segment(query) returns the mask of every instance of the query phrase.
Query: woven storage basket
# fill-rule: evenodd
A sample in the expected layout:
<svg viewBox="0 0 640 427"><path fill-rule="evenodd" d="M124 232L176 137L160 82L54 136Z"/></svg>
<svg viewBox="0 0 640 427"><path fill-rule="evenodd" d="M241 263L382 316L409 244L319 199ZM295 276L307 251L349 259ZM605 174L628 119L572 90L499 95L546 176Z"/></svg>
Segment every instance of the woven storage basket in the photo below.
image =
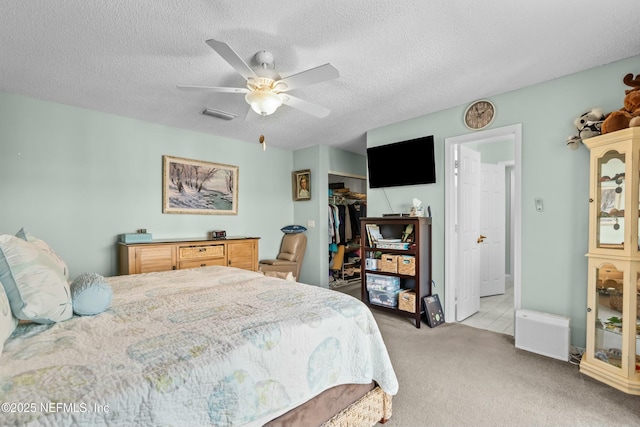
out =
<svg viewBox="0 0 640 427"><path fill-rule="evenodd" d="M612 295L609 299L609 307L612 309L617 311L622 312L624 311L623 306L623 297L620 295ZM637 316L640 320L640 299L638 299L637 302L636 306L637 312Z"/></svg>
<svg viewBox="0 0 640 427"><path fill-rule="evenodd" d="M386 422L392 415L392 398L381 390L380 387L377 387L321 425L324 427L362 427L366 426L370 427L374 426L380 422Z"/></svg>
<svg viewBox="0 0 640 427"><path fill-rule="evenodd" d="M179 255L180 259L193 259L209 257L224 257L224 245L213 245L211 246L201 246L181 247L179 250Z"/></svg>
<svg viewBox="0 0 640 427"><path fill-rule="evenodd" d="M398 273L406 275L415 275L415 257L413 256L403 255L398 258Z"/></svg>
<svg viewBox="0 0 640 427"><path fill-rule="evenodd" d="M609 304L611 309L621 312L623 311L623 300L622 296L620 296L614 295L609 298Z"/></svg>
<svg viewBox="0 0 640 427"><path fill-rule="evenodd" d="M401 310L413 313L415 313L415 299L416 295L414 290L404 290L399 293L398 300L398 308Z"/></svg>
<svg viewBox="0 0 640 427"><path fill-rule="evenodd" d="M398 255L383 254L378 264L379 270L381 271L393 273L397 273L398 263Z"/></svg>

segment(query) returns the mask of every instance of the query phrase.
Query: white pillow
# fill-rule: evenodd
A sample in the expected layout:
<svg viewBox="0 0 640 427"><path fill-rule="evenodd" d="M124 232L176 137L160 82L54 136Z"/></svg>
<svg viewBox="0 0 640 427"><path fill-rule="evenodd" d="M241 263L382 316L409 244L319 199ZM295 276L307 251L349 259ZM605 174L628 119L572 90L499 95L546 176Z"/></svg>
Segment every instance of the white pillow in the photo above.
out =
<svg viewBox="0 0 640 427"><path fill-rule="evenodd" d="M72 304L69 285L63 272L55 262L35 245L15 236L5 234L0 236L0 280L5 290L14 316L19 319L30 320L37 323L52 323L70 319L73 315Z"/></svg>
<svg viewBox="0 0 640 427"><path fill-rule="evenodd" d="M60 255L57 254L46 242L27 232L22 227L16 234L16 236L24 240L32 243L47 255L62 270L68 282L69 279L69 273L67 265Z"/></svg>
<svg viewBox="0 0 640 427"><path fill-rule="evenodd" d="M0 355L2 354L3 346L5 341L12 333L14 331L18 321L13 315L10 306L8 299L3 287L0 283Z"/></svg>

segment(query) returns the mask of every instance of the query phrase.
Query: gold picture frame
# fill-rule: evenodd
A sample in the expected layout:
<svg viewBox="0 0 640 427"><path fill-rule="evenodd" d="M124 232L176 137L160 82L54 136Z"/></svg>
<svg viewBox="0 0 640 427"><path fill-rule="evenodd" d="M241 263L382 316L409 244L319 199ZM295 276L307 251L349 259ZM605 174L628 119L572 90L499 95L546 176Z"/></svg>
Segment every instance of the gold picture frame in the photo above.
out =
<svg viewBox="0 0 640 427"><path fill-rule="evenodd" d="M311 199L311 178L309 169L304 169L306 170L301 170L292 172L292 178L293 200L296 201L305 201Z"/></svg>
<svg viewBox="0 0 640 427"><path fill-rule="evenodd" d="M169 156L165 155L163 159L163 204L162 213L190 214L237 215L238 211L238 186L239 170L238 166Z"/></svg>

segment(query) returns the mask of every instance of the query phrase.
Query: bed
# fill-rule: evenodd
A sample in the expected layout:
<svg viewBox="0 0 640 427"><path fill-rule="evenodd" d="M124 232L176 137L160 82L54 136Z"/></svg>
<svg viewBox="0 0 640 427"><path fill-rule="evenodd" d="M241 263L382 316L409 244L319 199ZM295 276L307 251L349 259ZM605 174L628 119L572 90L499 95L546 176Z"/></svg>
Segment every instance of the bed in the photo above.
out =
<svg viewBox="0 0 640 427"><path fill-rule="evenodd" d="M3 425L38 426L268 426L293 425L313 418L317 426L372 425L391 417L391 397L398 391L398 383L379 329L369 309L354 297L338 292L229 267L207 267L194 269L105 278L114 293L109 310L94 316L74 316L69 320L46 325L32 323L19 325L5 343L0 362L0 398Z"/></svg>

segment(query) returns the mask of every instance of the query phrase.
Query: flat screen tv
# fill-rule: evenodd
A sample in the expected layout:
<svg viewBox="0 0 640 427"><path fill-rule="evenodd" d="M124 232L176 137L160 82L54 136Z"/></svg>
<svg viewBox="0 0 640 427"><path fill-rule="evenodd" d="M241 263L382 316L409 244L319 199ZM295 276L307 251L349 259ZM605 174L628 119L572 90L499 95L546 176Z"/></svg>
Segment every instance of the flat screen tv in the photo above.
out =
<svg viewBox="0 0 640 427"><path fill-rule="evenodd" d="M434 139L431 135L414 139L373 147L367 149L368 183L370 188L377 188L436 183L434 147Z"/></svg>

